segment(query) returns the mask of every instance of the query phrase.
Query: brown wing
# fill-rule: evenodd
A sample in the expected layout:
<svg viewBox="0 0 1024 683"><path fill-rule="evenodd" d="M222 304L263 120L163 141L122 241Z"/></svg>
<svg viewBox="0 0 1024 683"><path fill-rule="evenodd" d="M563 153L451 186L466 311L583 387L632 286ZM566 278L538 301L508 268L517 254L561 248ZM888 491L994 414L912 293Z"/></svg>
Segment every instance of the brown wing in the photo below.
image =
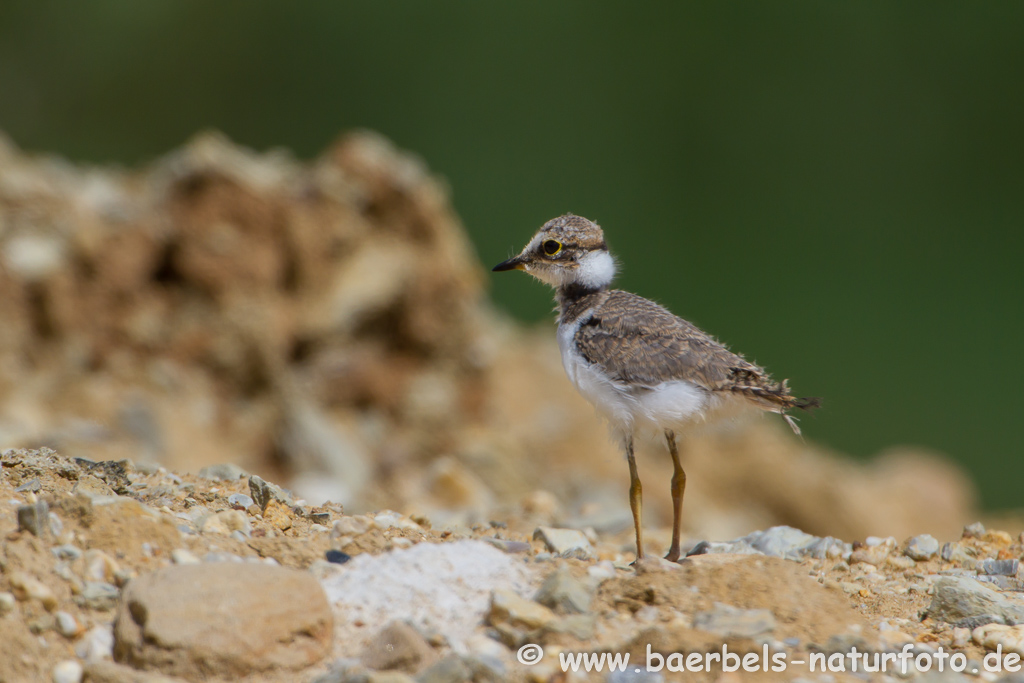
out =
<svg viewBox="0 0 1024 683"><path fill-rule="evenodd" d="M588 321L581 325L575 336L575 341L580 352L588 361L599 366L614 379L643 387L653 387L665 381L684 380L692 382L710 391L727 391L743 394L766 407L794 407L799 405L784 383L774 382L764 370L732 352L703 331L657 304L631 293L616 290L610 292Z"/></svg>

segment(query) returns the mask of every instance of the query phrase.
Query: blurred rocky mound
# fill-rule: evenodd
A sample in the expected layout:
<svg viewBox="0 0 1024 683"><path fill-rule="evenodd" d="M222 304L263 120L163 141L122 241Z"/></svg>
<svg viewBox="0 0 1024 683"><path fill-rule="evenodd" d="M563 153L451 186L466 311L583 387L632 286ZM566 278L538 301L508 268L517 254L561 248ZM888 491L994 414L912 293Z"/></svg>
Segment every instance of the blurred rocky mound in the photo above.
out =
<svg viewBox="0 0 1024 683"><path fill-rule="evenodd" d="M354 510L387 507L427 516L435 523L472 524L519 512L630 539L626 466L590 407L577 396L562 374L552 328L524 329L492 310L485 295L483 271L453 210L445 186L418 160L371 133L347 135L307 164L278 151L257 154L210 133L144 168L129 170L74 165L57 157L29 156L0 138L0 448L48 446L89 460L129 459L193 471L211 463L234 462L251 472L286 481L313 503L329 498ZM725 539L778 523L845 538L927 532L949 537L974 517L972 488L961 473L936 455L895 451L864 466L790 437L768 419L743 427L732 425L690 441L685 454L690 483L685 509L689 533ZM659 444L648 444L640 462L650 524L664 524L669 513L668 458Z"/></svg>

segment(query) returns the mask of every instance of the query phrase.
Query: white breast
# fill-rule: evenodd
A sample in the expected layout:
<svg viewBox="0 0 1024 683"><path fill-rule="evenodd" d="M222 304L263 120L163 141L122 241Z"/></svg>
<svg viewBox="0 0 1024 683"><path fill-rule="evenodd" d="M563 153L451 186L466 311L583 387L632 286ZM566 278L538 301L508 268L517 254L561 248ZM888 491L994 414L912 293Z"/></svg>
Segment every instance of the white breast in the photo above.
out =
<svg viewBox="0 0 1024 683"><path fill-rule="evenodd" d="M609 420L613 429L623 436L637 429L664 429L678 426L702 416L709 403L709 392L687 381L669 381L651 388L637 388L611 379L596 366L588 362L576 349L574 338L578 328L590 318L585 314L572 323L558 325L558 340L564 369L568 377L580 393L604 416Z"/></svg>

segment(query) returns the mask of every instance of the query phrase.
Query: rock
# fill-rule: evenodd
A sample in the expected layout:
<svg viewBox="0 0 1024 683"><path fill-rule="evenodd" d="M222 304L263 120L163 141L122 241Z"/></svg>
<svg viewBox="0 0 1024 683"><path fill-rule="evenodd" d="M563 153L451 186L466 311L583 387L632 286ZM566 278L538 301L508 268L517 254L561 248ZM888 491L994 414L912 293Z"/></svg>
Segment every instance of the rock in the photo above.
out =
<svg viewBox="0 0 1024 683"><path fill-rule="evenodd" d="M891 537L883 539L876 537L870 537L862 544L855 544L849 562L851 565L859 563L864 563L879 566L883 564L889 556L895 549L897 545L895 539Z"/></svg>
<svg viewBox="0 0 1024 683"><path fill-rule="evenodd" d="M18 531L26 531L40 538L44 538L48 528L48 523L49 507L45 501L39 500L32 504L22 505L17 508Z"/></svg>
<svg viewBox="0 0 1024 683"><path fill-rule="evenodd" d="M585 613L590 610L593 593L583 582L573 576L571 571L567 566L563 565L547 576L534 598L535 601L550 608L555 611L564 614Z"/></svg>
<svg viewBox="0 0 1024 683"><path fill-rule="evenodd" d="M63 560L74 561L83 555L82 550L75 546L70 544L63 544L55 547L51 549L52 554L58 559Z"/></svg>
<svg viewBox="0 0 1024 683"><path fill-rule="evenodd" d="M85 474L79 478L72 490L73 495L82 496L89 499L104 497L108 497L116 495L113 489L109 486L100 478L91 474Z"/></svg>
<svg viewBox="0 0 1024 683"><path fill-rule="evenodd" d="M92 581L113 583L121 568L115 560L101 550L91 549L85 553L85 568L84 577L86 581Z"/></svg>
<svg viewBox="0 0 1024 683"><path fill-rule="evenodd" d="M391 510L383 510L373 515L371 519L374 526L380 530L397 529L423 531L421 526L406 516Z"/></svg>
<svg viewBox="0 0 1024 683"><path fill-rule="evenodd" d="M817 537L792 527L786 526L776 526L764 531L755 532L741 539L747 543L755 550L769 556L784 558L790 555L799 555L801 551L818 541Z"/></svg>
<svg viewBox="0 0 1024 683"><path fill-rule="evenodd" d="M1013 624L1024 622L1024 605L1010 601L999 593L972 578L947 576L936 581L932 601L926 612L929 617L956 625L968 623L972 620L986 619L990 622Z"/></svg>
<svg viewBox="0 0 1024 683"><path fill-rule="evenodd" d="M344 564L351 560L351 556L343 552L336 550L328 550L325 554L325 559L332 564Z"/></svg>
<svg viewBox="0 0 1024 683"><path fill-rule="evenodd" d="M1002 560L994 559L986 559L977 563L976 568L979 574L1001 576L1015 576L1019 568L1019 560L1015 559L1006 559Z"/></svg>
<svg viewBox="0 0 1024 683"><path fill-rule="evenodd" d="M198 476L202 478L217 481L232 481L246 477L248 474L244 469L233 463L223 463L204 467L198 471Z"/></svg>
<svg viewBox="0 0 1024 683"><path fill-rule="evenodd" d="M172 550L171 555L172 563L179 565L191 565L200 564L201 560L190 551L182 548Z"/></svg>
<svg viewBox="0 0 1024 683"><path fill-rule="evenodd" d="M217 512L205 518L202 523L200 530L205 533L210 533L224 535L230 535L236 531L240 532L247 537L251 532L250 523L248 517L245 512L235 509Z"/></svg>
<svg viewBox="0 0 1024 683"><path fill-rule="evenodd" d="M35 493L41 491L41 483L38 477L30 480L22 484L15 489L16 492L30 492Z"/></svg>
<svg viewBox="0 0 1024 683"><path fill-rule="evenodd" d="M109 660L112 656L114 644L114 637L112 628L107 625L97 625L86 632L75 644L75 655L87 662L95 662L103 660Z"/></svg>
<svg viewBox="0 0 1024 683"><path fill-rule="evenodd" d="M489 609L491 590L506 590L521 595L532 592L533 578L525 563L517 557L506 554L481 541L464 540L442 544L425 543L379 555L359 554L324 577L322 583L330 601L349 623L380 624L404 619L424 633L437 634L456 646L472 636ZM352 630L349 637L364 637L362 631ZM344 638L345 631L340 629L339 638Z"/></svg>
<svg viewBox="0 0 1024 683"><path fill-rule="evenodd" d="M275 500L286 507L294 505L292 497L278 485L266 481L254 475L249 477L249 486L252 497L261 510L266 510L271 501Z"/></svg>
<svg viewBox="0 0 1024 683"><path fill-rule="evenodd" d="M83 665L76 660L66 660L57 664L52 671L52 677L53 683L81 683L83 675Z"/></svg>
<svg viewBox="0 0 1024 683"><path fill-rule="evenodd" d="M985 534L986 531L984 525L980 522L976 522L965 526L964 525L962 537L965 538L982 538Z"/></svg>
<svg viewBox="0 0 1024 683"><path fill-rule="evenodd" d="M14 594L9 592L0 592L0 617L10 612L15 608L17 600Z"/></svg>
<svg viewBox="0 0 1024 683"><path fill-rule="evenodd" d="M955 648L962 649L968 646L971 640L971 630L966 628L954 628L952 631L951 647Z"/></svg>
<svg viewBox="0 0 1024 683"><path fill-rule="evenodd" d="M67 638L74 638L81 632L82 628L75 618L67 612L63 611L59 611L55 613L56 625L57 631Z"/></svg>
<svg viewBox="0 0 1024 683"><path fill-rule="evenodd" d="M976 627L971 634L975 643L989 650L995 650L1000 646L1003 652L1014 652L1024 657L1024 625L1008 626L994 623Z"/></svg>
<svg viewBox="0 0 1024 683"><path fill-rule="evenodd" d="M488 621L493 625L507 624L515 628L533 630L545 627L555 621L556 616L552 610L534 601L523 598L508 590L496 590L492 595Z"/></svg>
<svg viewBox="0 0 1024 683"><path fill-rule="evenodd" d="M745 610L720 603L715 603L714 608L708 612L701 612L696 614L693 621L693 627L698 630L707 631L723 638L752 638L770 633L775 629L776 623L774 616L770 610L765 609Z"/></svg>
<svg viewBox="0 0 1024 683"><path fill-rule="evenodd" d="M239 510L246 510L255 503L249 495L235 493L229 496L228 501L229 505L234 509Z"/></svg>
<svg viewBox="0 0 1024 683"><path fill-rule="evenodd" d="M420 633L410 625L402 622L392 622L373 637L360 658L364 665L374 670L399 670L413 674L434 658L433 650Z"/></svg>
<svg viewBox="0 0 1024 683"><path fill-rule="evenodd" d="M450 654L431 665L418 675L416 679L417 683L466 683L472 679L473 673L469 666L458 655Z"/></svg>
<svg viewBox="0 0 1024 683"><path fill-rule="evenodd" d="M115 586L109 583L104 582L86 581L80 594L76 596L75 601L82 606L91 609L104 611L114 609L117 605L120 595L119 589Z"/></svg>
<svg viewBox="0 0 1024 683"><path fill-rule="evenodd" d="M976 563L977 552L973 549L960 543L952 543L946 542L942 547L940 551L940 557L945 561L960 565L966 569L973 569Z"/></svg>
<svg viewBox="0 0 1024 683"><path fill-rule="evenodd" d="M332 537L354 536L358 536L368 531L373 525L373 521L368 517L359 515L357 516L345 516L335 521L332 528Z"/></svg>
<svg viewBox="0 0 1024 683"><path fill-rule="evenodd" d="M293 516L290 508L275 499L271 499L262 513L265 520L278 530L285 531L293 527Z"/></svg>
<svg viewBox="0 0 1024 683"><path fill-rule="evenodd" d="M136 670L129 667L120 665L108 660L101 660L87 663L85 667L85 676L86 683L185 683L182 678L173 678L156 673Z"/></svg>
<svg viewBox="0 0 1024 683"><path fill-rule="evenodd" d="M926 534L915 536L908 540L906 549L904 551L905 555L915 561L927 561L936 555L939 550L939 543L933 536Z"/></svg>
<svg viewBox="0 0 1024 683"><path fill-rule="evenodd" d="M10 586L15 597L20 601L33 600L38 600L47 611L53 611L57 605L57 598L50 588L35 578L23 572L15 572L10 575Z"/></svg>
<svg viewBox="0 0 1024 683"><path fill-rule="evenodd" d="M189 677L201 670L213 676L234 677L275 668L300 669L318 661L328 652L333 634L333 614L318 583L309 573L263 564L216 563L172 566L139 577L128 584L115 623L115 658L138 668L158 667L165 673Z"/></svg>
<svg viewBox="0 0 1024 683"><path fill-rule="evenodd" d="M564 529L541 526L534 531L533 538L544 542L549 551L563 557L575 557L579 559L591 559L593 555L593 548L583 532L575 529Z"/></svg>

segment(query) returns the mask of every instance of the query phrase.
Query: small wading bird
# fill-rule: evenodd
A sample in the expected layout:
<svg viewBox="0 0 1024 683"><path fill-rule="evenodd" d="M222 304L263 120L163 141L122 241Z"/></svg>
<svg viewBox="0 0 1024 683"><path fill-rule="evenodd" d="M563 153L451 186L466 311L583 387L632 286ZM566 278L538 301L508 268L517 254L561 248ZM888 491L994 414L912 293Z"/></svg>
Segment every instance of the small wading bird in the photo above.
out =
<svg viewBox="0 0 1024 683"><path fill-rule="evenodd" d="M495 266L494 271L522 270L555 288L559 314L557 335L564 369L577 390L607 418L617 438L622 439L630 474L630 505L634 523L638 560L643 558L642 526L642 489L634 457L634 434L651 429L664 433L674 466L671 488L673 503L673 537L666 559L676 562L680 555L681 511L686 478L679 456L674 432L718 416L749 408L782 414L796 434L801 433L787 411L794 408L808 409L821 404L818 398L797 398L791 394L786 381L774 382L766 371L729 350L706 333L657 304L632 293L608 289L617 269L598 224L568 213L546 223L518 255Z"/></svg>

